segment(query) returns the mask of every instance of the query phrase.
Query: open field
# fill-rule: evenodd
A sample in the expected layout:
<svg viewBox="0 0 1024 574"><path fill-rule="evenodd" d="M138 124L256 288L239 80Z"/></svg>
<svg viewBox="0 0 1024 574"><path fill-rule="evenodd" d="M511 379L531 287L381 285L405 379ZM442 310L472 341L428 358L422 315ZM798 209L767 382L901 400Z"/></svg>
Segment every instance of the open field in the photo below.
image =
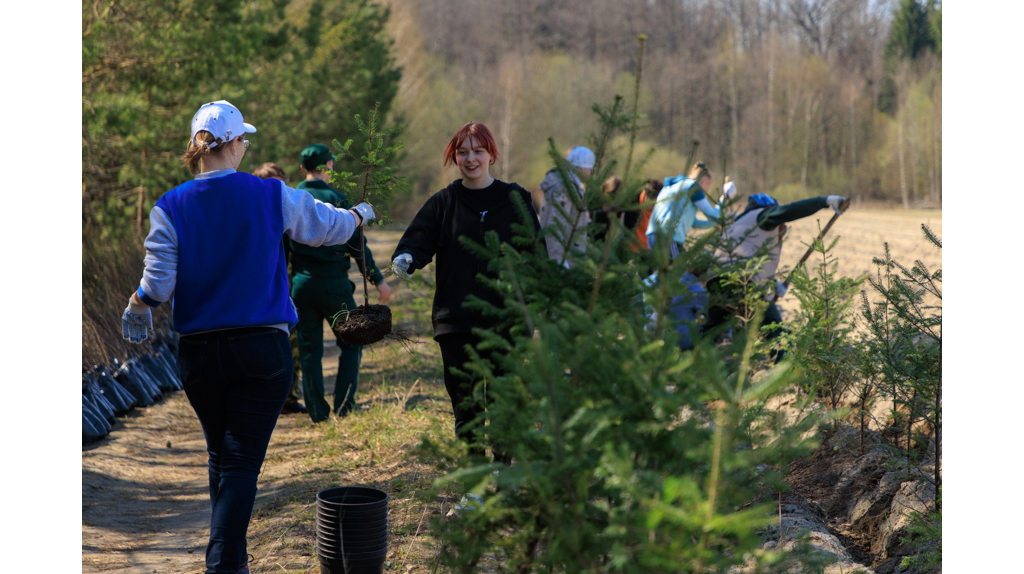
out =
<svg viewBox="0 0 1024 574"><path fill-rule="evenodd" d="M364 352L357 413L314 426L306 415L282 416L271 441L249 533L249 551L254 557L252 573L318 573L313 523L316 491L333 486L357 484L377 487L391 493L389 572L431 572L434 568L437 548L429 532L428 517L445 512L452 498L423 502L415 498L440 472L417 461L411 452L423 433L451 433L451 406L442 384L438 348L430 338L429 299L424 293L398 285L392 303L399 328L415 329L419 343L407 353L390 344ZM176 393L152 408L137 410L117 423L110 436L82 450L82 564L84 572L191 574L202 570L209 517L205 447L200 426L183 393ZM941 212L851 211L837 221L832 234L842 236L836 250L842 274L855 275L872 271L871 258L882 254L882 241L889 241L894 257L908 265L918 258L933 268L941 266L941 254L924 241L919 224L926 223L942 237ZM792 267L817 231L814 217L792 224L782 264ZM370 247L381 264L389 260L400 233L393 230L370 231ZM324 375L330 393L337 364L332 332L325 326ZM823 226L832 213L824 210L818 214ZM795 304L795 298L788 297L784 306Z"/></svg>

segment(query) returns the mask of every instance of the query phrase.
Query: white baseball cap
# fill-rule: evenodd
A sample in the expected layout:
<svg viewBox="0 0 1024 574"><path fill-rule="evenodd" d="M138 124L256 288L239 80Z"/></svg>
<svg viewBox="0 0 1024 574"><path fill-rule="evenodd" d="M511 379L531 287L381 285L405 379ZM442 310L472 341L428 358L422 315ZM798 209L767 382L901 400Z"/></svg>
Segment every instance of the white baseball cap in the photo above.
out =
<svg viewBox="0 0 1024 574"><path fill-rule="evenodd" d="M256 133L256 128L250 124L244 122L241 112L234 106L225 100L220 100L202 105L194 116L191 123L191 140L193 144L200 145L194 138L199 131L209 131L217 140L208 146L215 147L220 143L225 143L245 133Z"/></svg>
<svg viewBox="0 0 1024 574"><path fill-rule="evenodd" d="M571 149L566 158L571 164L578 168L591 169L595 166L596 158L594 152L588 148L583 146L578 146Z"/></svg>

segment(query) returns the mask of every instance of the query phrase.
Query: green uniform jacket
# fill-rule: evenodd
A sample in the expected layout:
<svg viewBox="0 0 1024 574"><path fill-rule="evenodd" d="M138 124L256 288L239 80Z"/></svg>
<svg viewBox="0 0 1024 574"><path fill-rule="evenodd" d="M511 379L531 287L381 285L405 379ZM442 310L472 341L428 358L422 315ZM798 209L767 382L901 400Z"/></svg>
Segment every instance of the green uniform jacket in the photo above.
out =
<svg viewBox="0 0 1024 574"><path fill-rule="evenodd" d="M291 254L292 272L321 277L347 277L353 258L356 262L359 269L375 286L385 280L375 264L371 250L365 247L366 265L361 258L360 243L362 239L361 229L346 243L342 245L314 247L286 240ZM340 208L349 209L352 205L346 195L330 187L327 183L315 179L301 182L297 187L308 192L316 199Z"/></svg>

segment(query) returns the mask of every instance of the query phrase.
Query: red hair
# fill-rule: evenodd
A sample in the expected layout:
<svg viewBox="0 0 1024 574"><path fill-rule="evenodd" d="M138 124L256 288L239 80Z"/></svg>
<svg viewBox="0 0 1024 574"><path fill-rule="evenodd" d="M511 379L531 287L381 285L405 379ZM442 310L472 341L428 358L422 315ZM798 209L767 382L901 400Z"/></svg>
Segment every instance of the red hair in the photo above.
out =
<svg viewBox="0 0 1024 574"><path fill-rule="evenodd" d="M492 163L499 158L497 146L491 132L484 124L476 122L470 122L461 127L447 145L444 152L444 166L448 166L456 163L456 154L458 149L464 142L467 138L472 137L485 149L492 158Z"/></svg>

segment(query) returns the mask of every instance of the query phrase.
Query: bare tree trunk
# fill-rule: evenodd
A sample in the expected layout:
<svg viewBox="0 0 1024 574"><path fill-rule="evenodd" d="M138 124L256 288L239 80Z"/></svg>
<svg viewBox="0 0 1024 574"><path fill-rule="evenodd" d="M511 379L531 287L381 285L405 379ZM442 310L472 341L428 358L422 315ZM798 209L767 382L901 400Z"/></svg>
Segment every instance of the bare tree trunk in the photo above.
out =
<svg viewBox="0 0 1024 574"><path fill-rule="evenodd" d="M909 202L907 186L904 152L904 140L903 136L902 109L896 113L898 140L898 153L900 180L900 184L901 202L904 209L909 209Z"/></svg>
<svg viewBox="0 0 1024 574"><path fill-rule="evenodd" d="M731 66L730 83L731 115L730 113L731 128L729 152L729 158L734 165L738 165L738 157L737 148L739 140L738 131L738 94L736 78L737 72L737 53L736 32L734 28L732 37ZM723 173L723 176L728 174Z"/></svg>
<svg viewBox="0 0 1024 574"><path fill-rule="evenodd" d="M502 137L502 152L503 156L502 160L501 177L501 181L509 182L509 174L512 144L511 133L513 121L512 120L513 96L510 88L505 90L504 99L504 107L501 127Z"/></svg>
<svg viewBox="0 0 1024 574"><path fill-rule="evenodd" d="M857 179L856 137L855 110L855 94L856 90L851 84L848 113L849 117L850 140L851 162L851 180L856 181ZM856 199L858 203L862 200L862 191L859 186L854 185L852 188L853 192L857 195Z"/></svg>
<svg viewBox="0 0 1024 574"><path fill-rule="evenodd" d="M805 134L804 145L803 162L801 172L801 183L805 188L807 185L807 181L811 132L810 133L811 117L817 101L812 97L807 100L805 107Z"/></svg>
<svg viewBox="0 0 1024 574"><path fill-rule="evenodd" d="M918 183L917 179L919 158L918 157L917 132L912 111L909 108L909 97L906 103L907 111L907 121L908 135L907 142L909 158L909 174L908 189L910 200L912 205L916 205L920 198Z"/></svg>
<svg viewBox="0 0 1024 574"><path fill-rule="evenodd" d="M773 188L774 166L774 149L775 145L774 122L774 80L775 72L774 49L774 35L769 27L769 51L767 100L768 120L768 136L767 165L765 181L765 191L768 192Z"/></svg>
<svg viewBox="0 0 1024 574"><path fill-rule="evenodd" d="M938 98L933 97L934 106L933 111L934 123L932 133L932 142L934 161L934 174L933 178L934 184L932 191L933 195L931 199L934 206L938 208L941 204L941 164L942 160L940 139L941 135L941 85L939 85L940 94Z"/></svg>

